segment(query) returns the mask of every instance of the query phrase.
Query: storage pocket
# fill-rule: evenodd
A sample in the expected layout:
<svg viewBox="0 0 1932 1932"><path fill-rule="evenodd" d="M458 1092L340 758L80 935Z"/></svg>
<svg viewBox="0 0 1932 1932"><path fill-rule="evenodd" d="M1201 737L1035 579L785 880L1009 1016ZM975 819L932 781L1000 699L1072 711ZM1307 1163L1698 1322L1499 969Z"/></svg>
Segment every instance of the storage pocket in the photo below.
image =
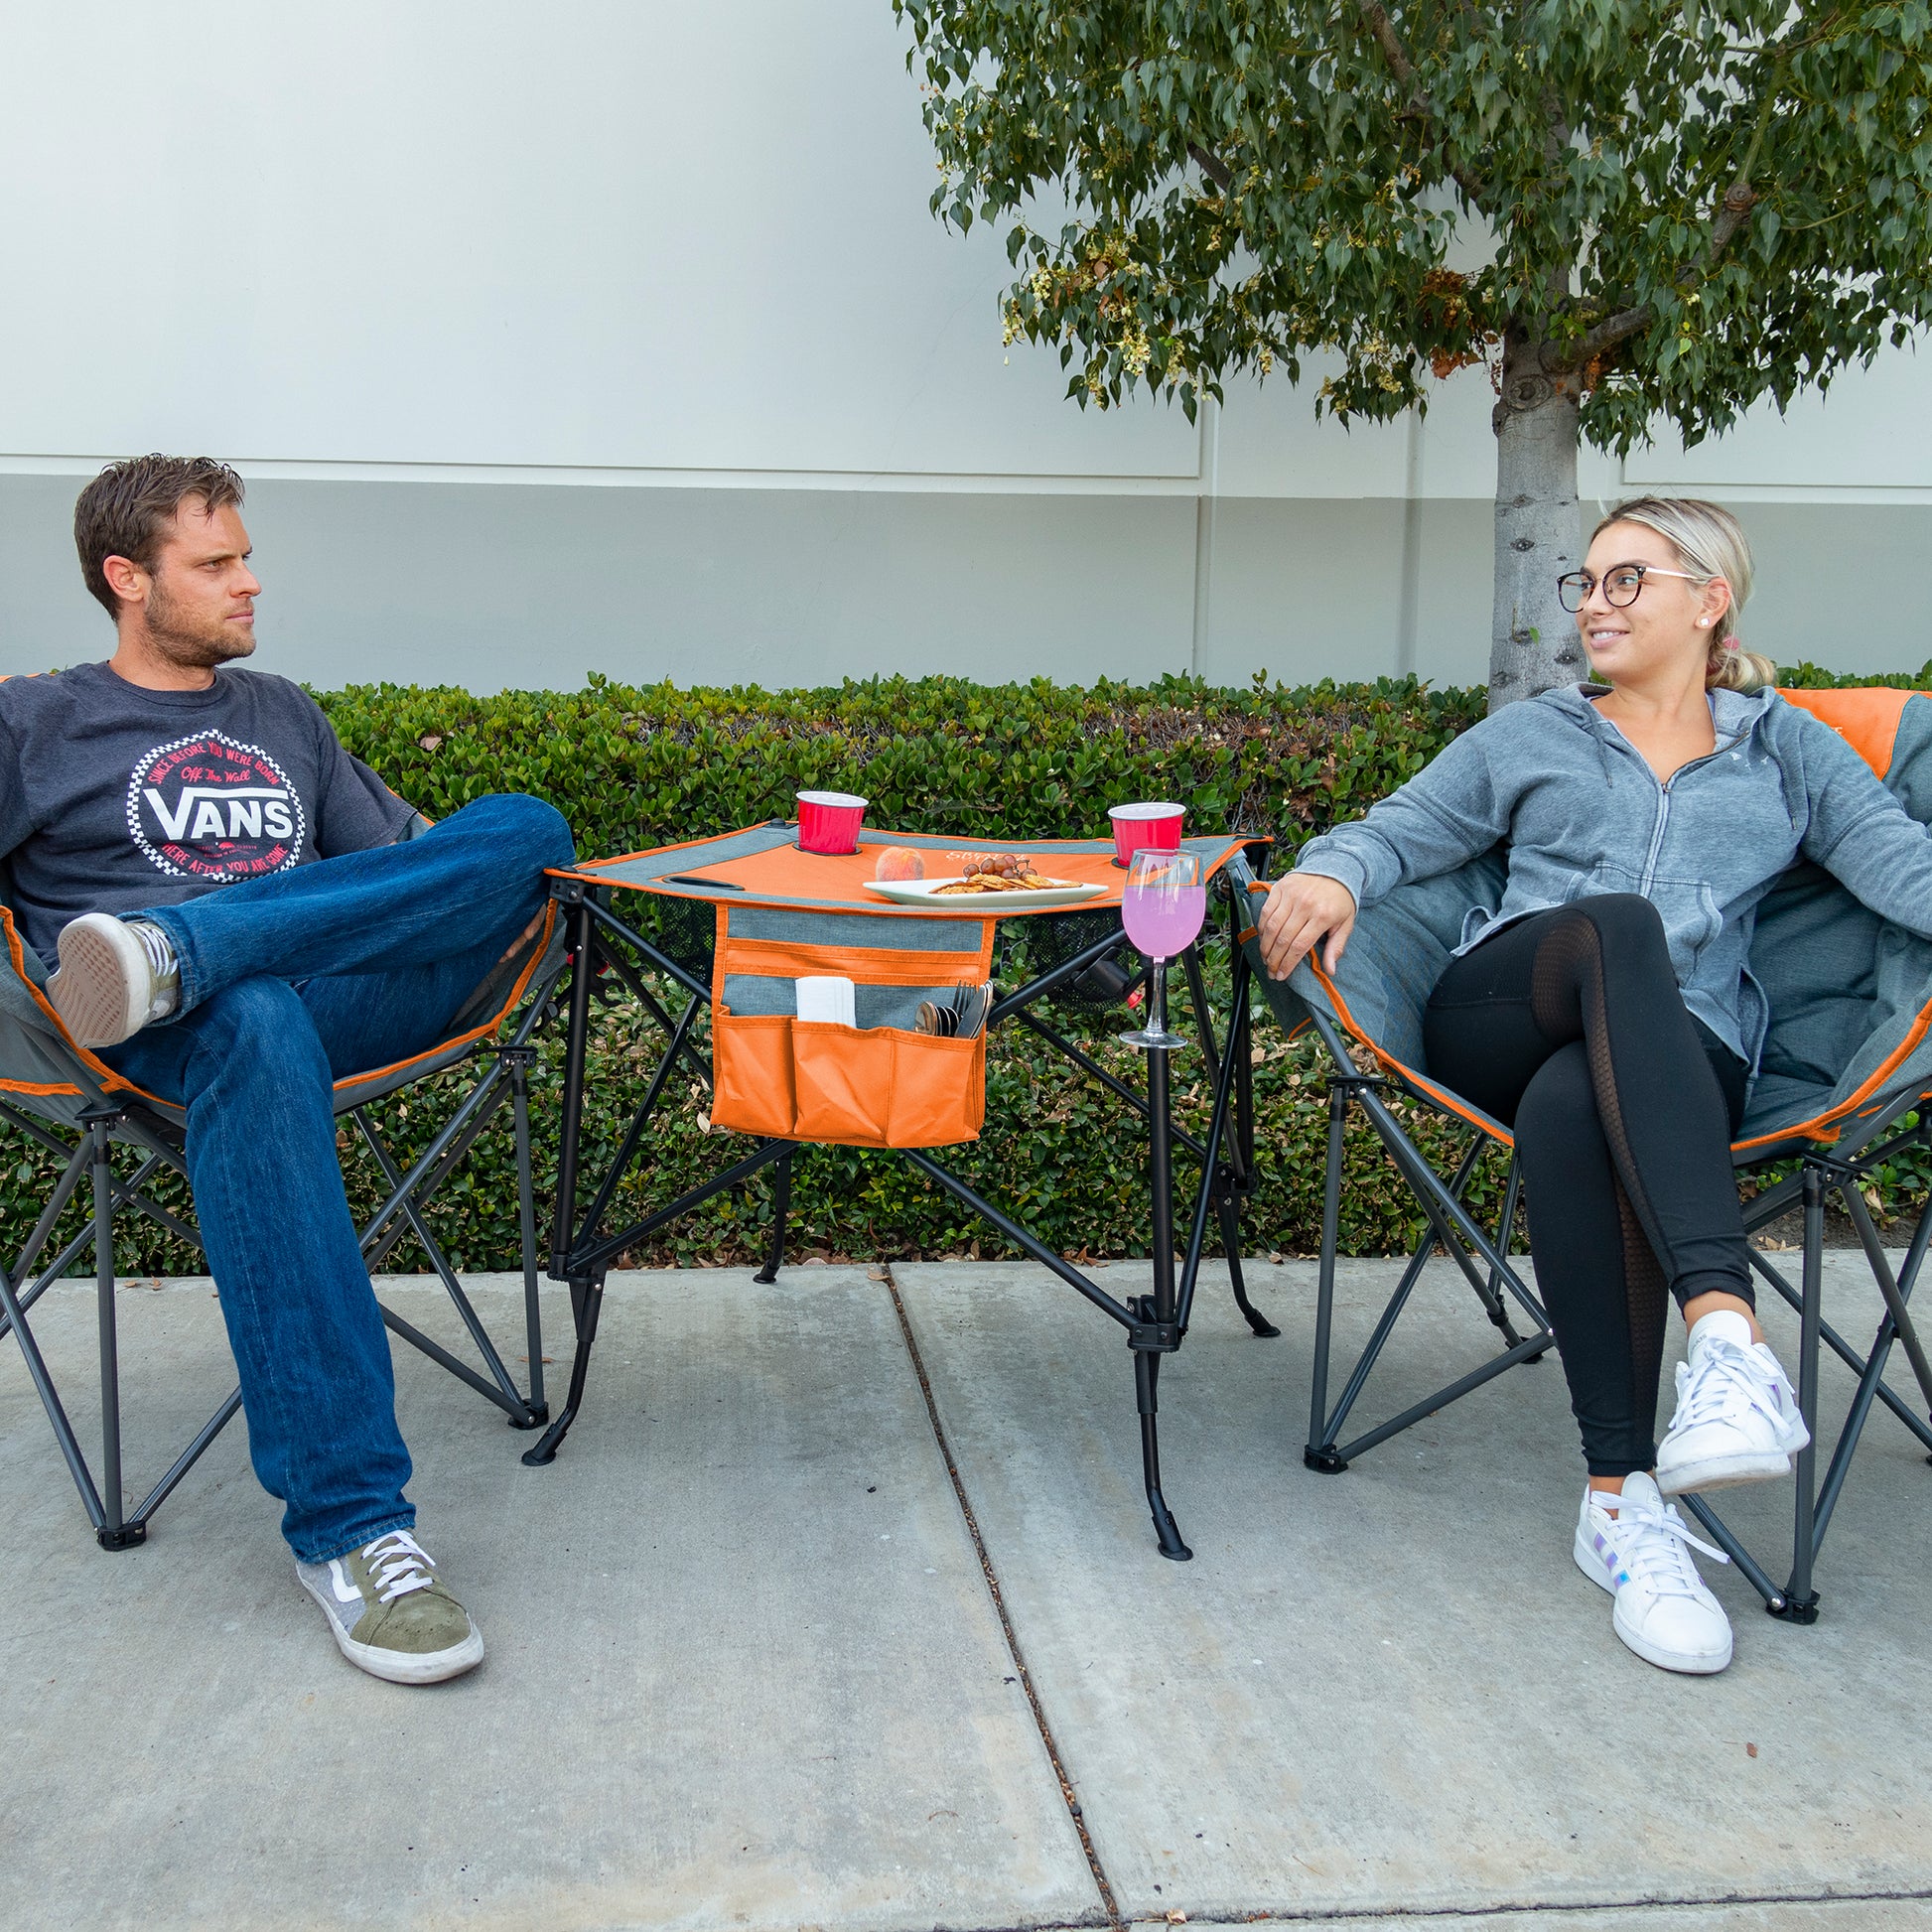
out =
<svg viewBox="0 0 1932 1932"><path fill-rule="evenodd" d="M795 1022L783 1015L733 1015L714 1012L714 1086L712 1120L716 1126L760 1137L792 1137L796 1112L791 1034Z"/></svg>
<svg viewBox="0 0 1932 1932"><path fill-rule="evenodd" d="M894 1073L896 1035L891 1030L793 1022L791 1038L796 1111L792 1133L802 1140L873 1146L887 1146Z"/></svg>
<svg viewBox="0 0 1932 1932"><path fill-rule="evenodd" d="M764 1137L872 1148L946 1146L977 1137L986 1110L984 1035L962 1037L920 1034L911 1027L923 1001L942 1006L989 982L992 923L915 919L861 914L801 915L720 905L713 997L715 1090L712 1119L719 1127ZM819 974L851 979L857 1026L796 1018L796 982Z"/></svg>
<svg viewBox="0 0 1932 1932"><path fill-rule="evenodd" d="M716 1019L714 1125L761 1137L876 1148L944 1146L975 1139L983 1126L985 1107L985 1039L927 1035L893 1028L858 1029L795 1021L785 1016L726 1016Z"/></svg>
<svg viewBox="0 0 1932 1932"><path fill-rule="evenodd" d="M945 1146L976 1138L984 1121L984 1038L949 1038L891 1028L854 1029L793 1022L792 1035L793 1077L796 1107L792 1136L804 1141L883 1148Z"/></svg>
<svg viewBox="0 0 1932 1932"><path fill-rule="evenodd" d="M1723 925L1722 909L1710 886L1702 880L1651 877L1646 891L1641 876L1608 861L1598 863L1579 885L1571 902L1594 896L1614 894L1644 897L1655 909L1663 926L1675 971L1681 984L1691 980L1701 953L1718 937Z"/></svg>
<svg viewBox="0 0 1932 1932"><path fill-rule="evenodd" d="M983 1029L969 1038L934 1036L902 1032L892 1033L897 1047L886 1145L901 1149L952 1145L978 1138L985 1115L985 1033Z"/></svg>

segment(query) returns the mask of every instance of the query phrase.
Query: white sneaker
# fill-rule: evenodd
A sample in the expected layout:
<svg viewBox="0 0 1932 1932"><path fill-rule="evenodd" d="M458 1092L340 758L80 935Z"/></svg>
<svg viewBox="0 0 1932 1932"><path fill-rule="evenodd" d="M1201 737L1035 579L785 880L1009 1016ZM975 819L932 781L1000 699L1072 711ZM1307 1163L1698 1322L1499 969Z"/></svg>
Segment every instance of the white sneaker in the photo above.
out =
<svg viewBox="0 0 1932 1932"><path fill-rule="evenodd" d="M68 922L58 937L59 967L47 985L48 997L68 1030L83 1048L117 1045L151 1022L174 1012L180 999L179 964L170 940L160 927L146 921L124 921L108 914L88 913Z"/></svg>
<svg viewBox="0 0 1932 1932"><path fill-rule="evenodd" d="M1614 1596L1613 1629L1620 1640L1638 1656L1663 1669L1689 1674L1722 1672L1732 1657L1732 1633L1724 1609L1702 1581L1685 1545L1691 1545L1724 1563L1727 1557L1692 1535L1674 1507L1664 1503L1652 1477L1639 1473L1627 1476L1621 1495L1587 1488L1573 1546L1577 1566L1590 1579Z"/></svg>
<svg viewBox="0 0 1932 1932"><path fill-rule="evenodd" d="M1677 1410L1658 1451L1656 1477L1660 1492L1669 1495L1721 1488L1779 1477L1790 1471L1792 1456L1811 1442L1789 1380L1767 1343L1751 1343L1748 1321L1736 1311L1721 1311L1703 1316L1691 1330L1688 1359L1676 1368Z"/></svg>

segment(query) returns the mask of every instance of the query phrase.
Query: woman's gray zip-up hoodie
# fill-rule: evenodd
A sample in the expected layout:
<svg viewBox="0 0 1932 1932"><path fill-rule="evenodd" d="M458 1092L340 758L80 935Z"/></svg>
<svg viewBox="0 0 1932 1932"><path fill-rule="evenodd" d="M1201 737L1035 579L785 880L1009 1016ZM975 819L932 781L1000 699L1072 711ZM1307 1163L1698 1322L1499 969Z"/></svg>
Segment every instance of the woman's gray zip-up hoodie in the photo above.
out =
<svg viewBox="0 0 1932 1932"><path fill-rule="evenodd" d="M1680 768L1666 785L1590 699L1608 687L1584 683L1510 705L1468 730L1361 820L1338 828L1305 846L1295 870L1335 879L1367 909L1402 884L1442 875L1507 840L1507 884L1498 911L1472 910L1457 951L1465 951L1509 921L1594 894L1637 893L1653 902L1662 918L1676 975L1688 1009L1755 1071L1769 1014L1746 961L1757 905L1769 887L1801 855L1826 868L1881 917L1932 939L1932 838L1832 729L1771 691L1712 693L1717 749Z"/></svg>

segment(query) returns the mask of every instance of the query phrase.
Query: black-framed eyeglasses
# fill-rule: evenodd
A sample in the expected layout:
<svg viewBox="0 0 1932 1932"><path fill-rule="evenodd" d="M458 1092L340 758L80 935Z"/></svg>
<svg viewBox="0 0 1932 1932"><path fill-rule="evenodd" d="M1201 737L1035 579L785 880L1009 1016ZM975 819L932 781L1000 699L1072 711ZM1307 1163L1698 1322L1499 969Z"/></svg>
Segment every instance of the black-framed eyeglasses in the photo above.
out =
<svg viewBox="0 0 1932 1932"><path fill-rule="evenodd" d="M1602 578L1605 600L1612 608L1624 608L1634 603L1640 594L1646 576L1678 578L1688 582L1708 581L1692 573L1671 570L1645 563L1629 563L1612 567ZM1559 597L1564 609L1573 614L1581 612L1596 589L1598 580L1588 571L1576 571L1558 578Z"/></svg>

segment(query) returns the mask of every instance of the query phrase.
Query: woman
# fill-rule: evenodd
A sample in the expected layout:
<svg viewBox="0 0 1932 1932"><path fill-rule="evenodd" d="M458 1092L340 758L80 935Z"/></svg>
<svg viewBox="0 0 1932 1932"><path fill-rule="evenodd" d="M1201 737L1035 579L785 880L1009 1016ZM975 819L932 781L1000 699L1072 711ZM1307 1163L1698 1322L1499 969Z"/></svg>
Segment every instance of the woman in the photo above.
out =
<svg viewBox="0 0 1932 1932"><path fill-rule="evenodd" d="M1666 1496L1781 1476L1809 1439L1785 1374L1761 1335L1729 1154L1769 1017L1747 957L1756 905L1801 854L1825 867L1881 916L1932 938L1932 840L1834 732L1769 689L1774 667L1738 648L1731 621L1750 589L1751 553L1736 520L1715 503L1648 496L1619 505L1595 529L1584 569L1561 580L1598 682L1550 691L1484 719L1360 821L1313 840L1268 897L1259 928L1266 968L1282 979L1317 944L1332 971L1357 915L1400 884L1441 874L1507 839L1508 883L1497 913L1476 912L1429 1001L1424 1035L1430 1071L1514 1130L1526 1187L1531 1250L1565 1368L1588 1470L1573 1547L1577 1566L1613 1596L1615 1635L1653 1665L1694 1674L1721 1671L1731 1658L1731 1629L1685 1547L1696 1541ZM1668 1291L1690 1328L1674 1420L1660 1447L1654 1438Z"/></svg>

